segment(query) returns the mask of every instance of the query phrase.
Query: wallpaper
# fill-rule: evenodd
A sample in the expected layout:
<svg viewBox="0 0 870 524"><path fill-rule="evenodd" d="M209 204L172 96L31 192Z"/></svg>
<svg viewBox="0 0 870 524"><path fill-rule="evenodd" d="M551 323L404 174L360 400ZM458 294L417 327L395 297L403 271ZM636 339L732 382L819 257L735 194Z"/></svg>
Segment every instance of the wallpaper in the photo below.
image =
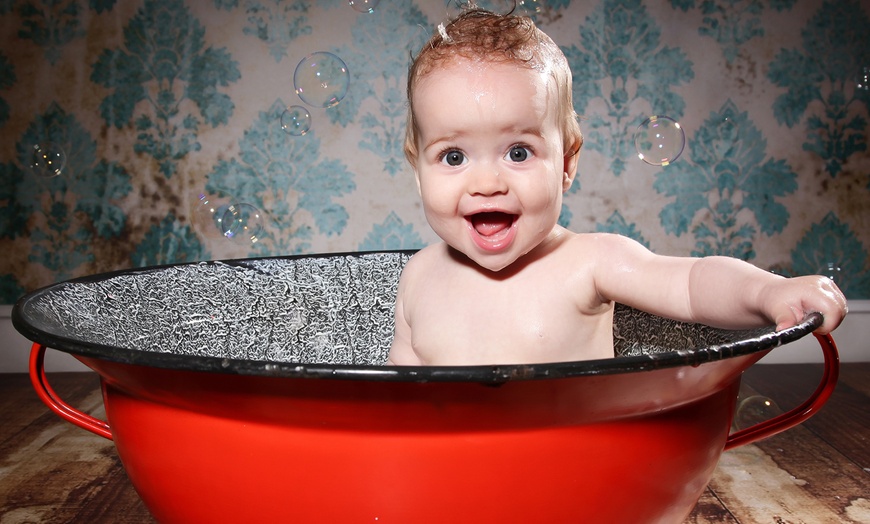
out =
<svg viewBox="0 0 870 524"><path fill-rule="evenodd" d="M437 240L424 220L413 175L401 153L406 113L405 82L409 59L438 25L460 9L454 0L267 0L0 0L0 303L12 303L25 292L60 280L117 269L203 260L295 254L419 248ZM730 255L784 275L823 273L835 278L850 298L870 298L870 154L867 149L870 100L870 0L524 0L516 8L534 19L564 50L574 73L574 101L585 137L577 180L565 198L559 222L576 232L611 231L633 237L657 253L689 256ZM505 1L479 2L481 6L503 11ZM649 128L667 125L667 132L656 139Z"/></svg>

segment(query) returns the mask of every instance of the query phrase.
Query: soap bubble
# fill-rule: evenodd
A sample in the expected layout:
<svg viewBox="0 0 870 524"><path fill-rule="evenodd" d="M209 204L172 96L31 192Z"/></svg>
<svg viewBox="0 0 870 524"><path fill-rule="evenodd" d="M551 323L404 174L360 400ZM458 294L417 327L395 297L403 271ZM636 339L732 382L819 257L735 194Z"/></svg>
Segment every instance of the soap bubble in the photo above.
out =
<svg viewBox="0 0 870 524"><path fill-rule="evenodd" d="M870 67L865 66L865 67L860 68L856 76L856 87L861 90L866 91L870 91Z"/></svg>
<svg viewBox="0 0 870 524"><path fill-rule="evenodd" d="M28 167L31 172L38 177L43 178L50 178L60 175L64 170L66 163L66 155L63 148L51 142L46 142L41 144L35 144L32 146L28 160Z"/></svg>
<svg viewBox="0 0 870 524"><path fill-rule="evenodd" d="M380 0L348 0L348 4L355 10L361 13L373 13L378 4Z"/></svg>
<svg viewBox="0 0 870 524"><path fill-rule="evenodd" d="M839 285L842 284L843 272L840 266L835 262L827 262L823 267L818 270L817 274L825 276L831 279L835 283Z"/></svg>
<svg viewBox="0 0 870 524"><path fill-rule="evenodd" d="M202 193L198 195L198 200L193 216L193 221L195 229L201 234L207 238L218 238L226 236L227 227L223 222L226 212L231 205L231 199L225 196Z"/></svg>
<svg viewBox="0 0 870 524"><path fill-rule="evenodd" d="M300 136L304 135L310 130L311 124L311 118L309 113L304 107L296 105L292 105L285 110L281 116L281 128L287 133L294 136Z"/></svg>
<svg viewBox="0 0 870 524"><path fill-rule="evenodd" d="M224 236L229 239L239 243L255 243L259 241L263 231L263 218L262 214L255 206L245 203L239 203L237 204L232 204L225 210L221 224L224 229Z"/></svg>
<svg viewBox="0 0 870 524"><path fill-rule="evenodd" d="M526 16L532 16L541 12L542 10L542 2L539 0L520 0L516 3L520 13Z"/></svg>
<svg viewBox="0 0 870 524"><path fill-rule="evenodd" d="M734 417L733 426L737 429L744 429L766 421L778 415L781 411L775 403L768 397L761 395L751 395L743 398L738 398L737 408Z"/></svg>
<svg viewBox="0 0 870 524"><path fill-rule="evenodd" d="M677 159L681 154L685 145L685 134L679 123L667 116L651 116L638 126L634 135L635 145L640 159L651 165L666 166Z"/></svg>
<svg viewBox="0 0 870 524"><path fill-rule="evenodd" d="M299 97L309 106L327 108L335 106L346 96L349 84L349 74L346 64L336 55L326 52L315 52L302 59L296 67L293 78L295 90Z"/></svg>

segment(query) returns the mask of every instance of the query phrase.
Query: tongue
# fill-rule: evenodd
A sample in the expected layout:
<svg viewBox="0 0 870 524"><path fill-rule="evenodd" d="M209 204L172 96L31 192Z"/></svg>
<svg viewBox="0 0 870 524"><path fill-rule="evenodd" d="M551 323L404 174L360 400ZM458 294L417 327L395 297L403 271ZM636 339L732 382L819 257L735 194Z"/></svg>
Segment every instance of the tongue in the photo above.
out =
<svg viewBox="0 0 870 524"><path fill-rule="evenodd" d="M513 216L505 213L495 212L488 212L476 214L471 217L472 224L475 230L482 236L492 236L510 227L513 222Z"/></svg>

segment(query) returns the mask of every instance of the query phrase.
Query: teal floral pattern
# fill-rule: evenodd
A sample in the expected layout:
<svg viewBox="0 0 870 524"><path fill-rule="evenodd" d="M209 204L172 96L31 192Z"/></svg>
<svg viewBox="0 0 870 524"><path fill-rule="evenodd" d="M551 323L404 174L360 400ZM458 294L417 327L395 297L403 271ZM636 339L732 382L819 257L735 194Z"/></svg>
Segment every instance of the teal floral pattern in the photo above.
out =
<svg viewBox="0 0 870 524"><path fill-rule="evenodd" d="M690 81L694 77L693 66L682 50L662 45L661 30L640 0L604 0L579 27L580 45L562 46L574 73L574 102L576 111L584 117L587 137L587 148L602 152L611 159L610 168L617 177L625 171L627 160L633 157L633 133L636 127L650 115L666 115L678 120L684 113L685 99L673 89ZM602 101L607 113L587 112L593 101Z"/></svg>
<svg viewBox="0 0 870 524"><path fill-rule="evenodd" d="M49 63L54 64L60 60L63 47L73 41L84 37L86 32L81 23L82 2L78 0L45 0L40 2L32 1L17 2L17 14L21 19L21 25L17 36L22 39L29 40L43 48L45 58ZM101 13L112 9L117 0L89 0L89 7L96 13ZM0 15L10 12L16 4L15 0L6 0L0 3Z"/></svg>
<svg viewBox="0 0 870 524"><path fill-rule="evenodd" d="M280 117L287 106L279 99L268 111L260 112L258 118L245 132L239 143L240 157L219 162L207 177L206 189L214 193L230 193L236 201L251 204L262 210L267 210L268 219L260 239L253 247L253 252L264 255L272 253L301 253L312 249L309 242L314 232L330 235L340 234L346 227L349 216L346 209L334 200L356 189L353 176L339 160L319 158L320 142L313 132L297 138L284 133L279 125Z"/></svg>
<svg viewBox="0 0 870 524"><path fill-rule="evenodd" d="M381 1L372 13L359 13L342 0L0 0L0 35L6 43L0 53L0 273L0 302L12 303L23 293L59 280L120 268L201 260L323 252L417 249L434 237L423 216L412 173L402 153L407 111L405 87L408 64L439 24L466 2ZM861 0L553 0L516 3L517 12L532 16L565 52L574 76L574 100L585 138L576 181L564 198L558 223L576 232L612 232L633 238L658 253L678 255L730 255L791 275L816 273L833 264L850 299L869 298L870 194L870 91L857 77L870 63L870 5ZM347 64L351 81L346 98L331 108L307 106L294 92L293 71L300 60L316 50L334 53ZM216 195L260 209L264 225L254 242L233 242L202 227L198 195ZM638 160L633 137L638 125L652 115L669 116L681 122L688 138L682 156L666 166L651 166ZM31 170L35 144L61 152L67 163L58 177ZM301 137L282 131L280 118L289 105L305 105L312 127ZM512 0L485 0L479 4L498 10L510 9Z"/></svg>
<svg viewBox="0 0 870 524"><path fill-rule="evenodd" d="M275 2L265 2L254 0L244 1L244 10L248 24L244 29L244 34L256 37L267 45L269 52L277 63L287 56L289 47L298 37L310 34L312 29L305 14L309 8L309 2L301 1ZM238 7L238 0L228 1L215 0L215 5L220 8L231 10Z"/></svg>
<svg viewBox="0 0 870 524"><path fill-rule="evenodd" d="M410 56L418 52L424 41L418 28L431 25L416 6L403 3L401 5L379 10L358 20L352 31L353 45L335 49L335 53L348 63L354 88L345 100L329 112L330 120L345 126L357 120L363 131L358 147L371 152L383 160L382 169L393 177L405 167L403 147L407 109L405 97L405 79ZM375 55L361 51L374 44L383 50ZM373 109L360 110L364 104Z"/></svg>
<svg viewBox="0 0 870 524"><path fill-rule="evenodd" d="M44 49L45 57L48 62L54 64L60 59L62 47L74 40L82 37L86 34L80 24L79 15L80 7L79 2L72 0L66 1L34 2L22 2L18 8L18 13L23 23L18 33L19 38L30 40Z"/></svg>
<svg viewBox="0 0 870 524"><path fill-rule="evenodd" d="M412 224L405 224L395 212L391 212L383 223L374 226L372 230L358 247L360 251L396 250L411 249L419 249L425 246L420 236L415 232Z"/></svg>
<svg viewBox="0 0 870 524"><path fill-rule="evenodd" d="M79 267L94 261L93 242L117 238L124 231L126 216L117 203L129 193L131 188L129 175L119 164L98 158L96 154L97 143L73 117L56 105L52 105L47 111L31 124L17 145L19 166L30 166L33 144L51 144L66 156L66 166L59 176L42 178L31 172L12 173L16 180L13 198L17 205L14 211L22 217L30 217L26 224L17 220L3 232L14 237L25 233L29 239L31 251L28 259L32 262L50 269L60 278L69 278Z"/></svg>
<svg viewBox="0 0 870 524"><path fill-rule="evenodd" d="M690 143L691 155L657 173L654 185L655 191L676 199L664 207L659 214L663 228L670 233L680 235L686 232L698 213L704 209L709 219L694 226L692 231L697 241L693 256L724 255L749 260L755 257L754 242L759 227L766 236L782 231L789 219L788 208L774 199L794 192L797 188L796 175L783 159L765 158L766 141L745 112L740 113L730 99L718 112L712 113ZM747 223L740 218L744 210L751 212L756 220Z"/></svg>
<svg viewBox="0 0 870 524"><path fill-rule="evenodd" d="M774 115L780 123L793 128L806 115L807 139L802 148L825 160L825 169L831 177L836 177L850 158L867 151L868 129L866 117L870 93L856 87L857 73L870 63L870 42L867 35L870 19L857 0L825 1L801 33L802 49L783 49L776 56L770 66L768 76L773 83L787 90L774 101Z"/></svg>
<svg viewBox="0 0 870 524"><path fill-rule="evenodd" d="M168 179L175 173L176 162L201 148L196 136L201 124L206 123L214 127L226 123L234 110L234 102L225 94L218 92L218 88L240 79L238 67L225 50L205 46L204 29L180 0L146 0L145 4L124 30L124 49L105 50L94 66L91 79L94 83L115 90L100 103L101 114L107 124L120 128L134 120L137 133L135 151L150 155L157 161L164 176ZM183 110L185 100L191 100L199 110L199 116ZM147 107L133 119L140 103Z"/></svg>
<svg viewBox="0 0 870 524"><path fill-rule="evenodd" d="M0 53L0 91L7 89L15 84L16 78L13 67L9 62L6 56L2 53ZM0 97L0 126L2 126L9 117L9 105L4 98Z"/></svg>
<svg viewBox="0 0 870 524"><path fill-rule="evenodd" d="M743 46L753 39L764 37L765 31L760 16L766 7L780 11L791 8L797 0L702 0L698 3L694 0L670 0L673 6L684 11L698 6L703 15L702 26L697 30L700 35L712 38L721 46L723 55L728 63L734 62Z"/></svg>
<svg viewBox="0 0 870 524"><path fill-rule="evenodd" d="M596 231L617 234L631 238L648 248L651 247L649 243L643 236L635 224L628 223L619 211L614 211L605 223L596 225Z"/></svg>
<svg viewBox="0 0 870 524"><path fill-rule="evenodd" d="M190 262L209 257L209 253L202 245L192 227L179 221L173 213L169 213L160 223L150 227L143 240L136 248L131 258L135 266L148 266L184 262Z"/></svg>
<svg viewBox="0 0 870 524"><path fill-rule="evenodd" d="M839 269L839 274L835 280L847 296L865 296L866 291L870 286L870 270L868 270L868 258L867 249L863 246L849 226L843 223L832 213L828 213L819 224L814 224L796 246L792 254L793 265L791 275L823 274L829 265Z"/></svg>

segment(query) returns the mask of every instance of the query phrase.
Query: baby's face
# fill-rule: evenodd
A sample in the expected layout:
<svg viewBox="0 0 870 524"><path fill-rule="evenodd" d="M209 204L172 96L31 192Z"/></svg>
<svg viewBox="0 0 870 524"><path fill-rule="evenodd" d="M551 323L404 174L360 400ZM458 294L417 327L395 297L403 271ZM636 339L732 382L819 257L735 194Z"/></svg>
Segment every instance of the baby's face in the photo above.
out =
<svg viewBox="0 0 870 524"><path fill-rule="evenodd" d="M418 81L414 95L415 115L420 129L416 174L426 217L434 231L449 245L465 254L479 265L493 271L503 269L540 244L554 232L560 211L563 192L570 186L574 172L573 158L565 159L556 107L556 91L548 75L511 63L488 63L458 58L445 68L432 71Z"/></svg>

